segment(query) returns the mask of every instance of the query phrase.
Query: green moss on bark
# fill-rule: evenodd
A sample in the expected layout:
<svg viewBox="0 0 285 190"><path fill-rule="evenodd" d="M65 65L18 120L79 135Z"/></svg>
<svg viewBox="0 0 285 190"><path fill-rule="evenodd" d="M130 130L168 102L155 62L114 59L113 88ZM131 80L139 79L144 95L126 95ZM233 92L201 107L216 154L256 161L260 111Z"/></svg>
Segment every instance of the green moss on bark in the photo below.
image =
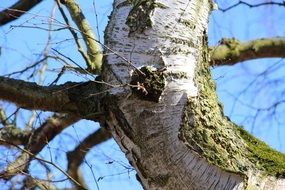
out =
<svg viewBox="0 0 285 190"><path fill-rule="evenodd" d="M207 59L207 49L202 50L205 54L200 58L200 63L196 68L195 82L199 90L199 97L189 98L188 103L185 107L183 119L180 134L181 139L196 152L206 158L209 162L222 168L225 170L244 175L245 177L247 169L258 169L266 175L269 175L279 177L285 177L285 155L272 149L268 145L254 137L241 128L230 121L223 113L222 107L217 98L215 84L211 76L209 62Z"/></svg>
<svg viewBox="0 0 285 190"><path fill-rule="evenodd" d="M142 72L135 71L132 77L131 83L133 93L135 94L142 99L155 102L159 102L160 97L165 87L165 78L163 72L158 70L157 69L153 67L147 66L148 67L143 67L139 70Z"/></svg>
<svg viewBox="0 0 285 190"><path fill-rule="evenodd" d="M285 155L275 150L270 147L265 143L256 138L243 129L239 127L237 127L237 131L238 130L240 135L246 143L248 147L249 152L248 155L248 159L255 163L258 168L273 176L280 177L285 177Z"/></svg>
<svg viewBox="0 0 285 190"><path fill-rule="evenodd" d="M247 170L244 157L245 156L242 150L246 148L241 139L239 139L232 123L225 117L223 115L216 93L216 87L210 72L206 54L201 59L201 63L196 68L195 82L198 87L199 91L198 97L190 98L189 97L187 106L185 107L183 120L181 130L181 138L194 150L205 157L210 162L226 170L233 172L241 173Z"/></svg>
<svg viewBox="0 0 285 190"><path fill-rule="evenodd" d="M130 29L129 34L130 35L135 32L143 33L145 30L152 27L151 15L155 8L167 8L166 6L153 0L128 0L127 2L131 3L133 6L127 18L126 24L128 25Z"/></svg>

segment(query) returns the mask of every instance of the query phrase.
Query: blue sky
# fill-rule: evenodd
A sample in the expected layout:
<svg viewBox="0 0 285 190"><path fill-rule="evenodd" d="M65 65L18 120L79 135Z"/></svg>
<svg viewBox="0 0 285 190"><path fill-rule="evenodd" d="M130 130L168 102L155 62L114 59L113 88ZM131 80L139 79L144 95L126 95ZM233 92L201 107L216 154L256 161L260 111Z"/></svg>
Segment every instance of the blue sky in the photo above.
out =
<svg viewBox="0 0 285 190"><path fill-rule="evenodd" d="M220 100L224 103L225 113L235 122L242 125L256 136L265 141L273 147L285 153L284 145L285 141L282 137L284 133L284 105L280 105L274 110L262 111L257 113L255 108L266 108L283 98L284 90L284 83L282 82L284 75L284 59L276 58L278 59L261 59L240 63L234 66L227 66L213 69L213 75L216 80L218 89L218 93ZM264 6L256 8L252 8L242 5L225 13L218 11L213 12L210 23L209 34L210 44L215 45L223 37L234 37L242 41L244 41L258 38L284 36L285 30L284 25L280 24L281 19L284 18L284 7L272 6ZM239 1L222 1L218 4L224 8ZM253 4L266 1L257 0L259 1L246 1ZM235 99L239 97L237 101Z"/></svg>
<svg viewBox="0 0 285 190"><path fill-rule="evenodd" d="M282 81L284 74L284 59L262 59L230 66L226 66L212 69L214 79L216 79L219 98L223 102L226 114L234 121L242 125L255 135L264 140L273 147L285 152L285 139L281 137L284 132L284 105L279 106L276 110L276 119L270 119L268 113L264 112L257 113L253 107L266 107L281 98L285 91ZM0 46L2 47L0 73L2 75L22 68L40 59L48 37L47 32L41 29L48 27L48 20L53 6L51 1L44 1L41 5L33 9L31 14L27 14L17 21L0 28ZM218 11L213 12L209 26L209 44L215 46L222 37L234 37L244 41L263 37L284 36L285 29L281 23L285 15L284 7L263 7L251 9L244 6L240 6L225 13ZM88 154L85 163L81 168L91 189L97 189L97 184L101 190L108 189L142 189L140 185L135 179L135 172L129 169L129 164L113 139L92 149ZM72 150L78 142L98 128L97 124L87 121L82 121L71 127L48 145L54 152L50 155L47 147L39 156L56 160L62 168L66 168L64 153L68 150ZM80 0L81 5L90 23L95 31L99 30L100 41L103 41L103 32L107 22L107 17L112 9L112 0L96 0L97 23L92 1ZM53 47L65 54L84 67L83 61L79 54L71 36L68 31L52 32ZM51 83L62 66L62 63L51 60L43 82L46 85ZM84 81L93 79L87 76L81 76L73 72L69 72L59 80L59 84L69 80L76 81ZM27 120L28 112L24 111L19 119L19 125L23 127ZM238 1L219 0L218 4L222 7L226 7ZM39 173L44 170L35 161L33 170ZM0 7L2 9L16 1L3 1ZM61 20L60 13L56 10L56 19ZM4 105L12 112L15 107ZM57 173L56 177L63 178L63 174ZM248 2L256 3L264 1L253 0ZM23 26L34 26L37 28L23 28ZM43 113L43 118L47 117L50 113ZM103 177L95 184L94 174L96 179ZM32 79L38 81L40 77L36 76ZM69 186L64 181L61 186ZM21 78L29 77L30 72ZM21 77L15 75L12 77ZM261 75L266 70L265 74Z"/></svg>

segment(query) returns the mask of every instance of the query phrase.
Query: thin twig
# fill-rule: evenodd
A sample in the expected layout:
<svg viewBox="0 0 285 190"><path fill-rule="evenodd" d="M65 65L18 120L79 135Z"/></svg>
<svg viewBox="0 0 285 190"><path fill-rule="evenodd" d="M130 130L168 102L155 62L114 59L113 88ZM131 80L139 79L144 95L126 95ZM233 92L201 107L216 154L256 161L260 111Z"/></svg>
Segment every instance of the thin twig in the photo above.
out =
<svg viewBox="0 0 285 190"><path fill-rule="evenodd" d="M61 172L66 176L73 182L77 185L83 188L80 183L79 183L66 172L60 167L54 163L50 161L46 160L36 156L36 155L33 154L29 151L23 148L21 148L21 147L10 142L8 142L0 138L0 141L4 143L8 143L13 146L17 148L25 153L26 153L35 159L42 162L49 164L53 166Z"/></svg>
<svg viewBox="0 0 285 190"><path fill-rule="evenodd" d="M236 7L240 5L245 5L249 7L249 8L253 8L267 5L274 5L281 6L285 6L285 1L281 2L283 3L275 2L267 2L255 4L251 4L244 1L240 1L228 7L223 9L224 8L219 8L220 11L225 12Z"/></svg>
<svg viewBox="0 0 285 190"><path fill-rule="evenodd" d="M64 21L65 21L67 26L71 33L74 38L75 41L78 48L78 50L87 64L90 65L91 63L91 61L87 54L85 53L83 47L80 42L77 34L73 28L72 28L70 23L67 17L64 12L63 7L62 9L61 4L59 0L56 0L57 6L58 4L59 11L60 11L62 16L63 16Z"/></svg>

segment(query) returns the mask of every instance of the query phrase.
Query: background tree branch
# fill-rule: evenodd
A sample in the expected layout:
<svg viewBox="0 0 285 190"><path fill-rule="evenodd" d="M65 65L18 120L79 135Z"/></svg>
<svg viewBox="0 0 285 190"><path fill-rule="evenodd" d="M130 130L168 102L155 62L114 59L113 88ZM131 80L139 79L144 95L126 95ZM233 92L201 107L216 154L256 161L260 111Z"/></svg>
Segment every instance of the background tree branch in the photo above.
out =
<svg viewBox="0 0 285 190"><path fill-rule="evenodd" d="M31 131L25 131L20 129L15 126L11 125L13 126L6 126L2 128L0 128L0 136L1 142L0 140L0 145L10 146L12 142L15 145L25 145L28 141L31 134Z"/></svg>
<svg viewBox="0 0 285 190"><path fill-rule="evenodd" d="M88 68L86 69L90 72L98 74L100 73L102 61L102 54L101 50L100 45L96 39L93 31L87 20L84 15L78 3L74 0L66 0L62 1L56 0L57 3L60 9L60 11L65 20L65 21L69 26L69 24L68 20L60 6L62 2L65 5L69 12L74 22L79 29L80 32L86 45L87 51L87 57L89 58L85 58ZM75 38L75 40L79 40L77 39ZM79 49L79 51L83 51L81 50ZM73 33L72 30L71 33Z"/></svg>
<svg viewBox="0 0 285 190"><path fill-rule="evenodd" d="M12 162L0 173L1 178L9 179L15 175L20 172L26 172L27 169L32 158L38 154L54 137L62 132L66 128L71 125L80 120L80 117L76 115L64 114L55 114L48 119L38 128L31 134L29 140L21 154ZM1 138L1 141L8 144L15 145L12 138L8 141Z"/></svg>
<svg viewBox="0 0 285 190"><path fill-rule="evenodd" d="M285 38L266 38L258 39L246 42L240 42L239 40L232 38L225 38L220 41L220 45L209 48L211 49L210 53L211 57L211 65L214 66L229 65L233 65L239 62L255 59L266 58L270 58L285 57Z"/></svg>
<svg viewBox="0 0 285 190"><path fill-rule="evenodd" d="M43 0L19 0L19 1L15 3L15 4L8 8L0 12L0 26L4 25L12 21L17 19L42 1Z"/></svg>
<svg viewBox="0 0 285 190"><path fill-rule="evenodd" d="M108 131L104 128L101 128L96 131L84 139L74 150L67 153L68 167L67 173L71 176L82 185L86 187L88 187L86 185L83 177L80 170L80 166L82 163L86 155L92 147L93 147L101 143L106 141L112 137L110 132Z"/></svg>
<svg viewBox="0 0 285 190"><path fill-rule="evenodd" d="M31 189L35 189L37 187L42 190L58 190L58 189L52 182L52 181L43 180L31 177L32 176L27 176L27 177L25 181L25 186L21 188L24 189L26 188Z"/></svg>
<svg viewBox="0 0 285 190"><path fill-rule="evenodd" d="M9 126L10 124L9 120L8 122L8 117L7 117L5 112L2 107L1 105L0 107L0 123L4 126Z"/></svg>

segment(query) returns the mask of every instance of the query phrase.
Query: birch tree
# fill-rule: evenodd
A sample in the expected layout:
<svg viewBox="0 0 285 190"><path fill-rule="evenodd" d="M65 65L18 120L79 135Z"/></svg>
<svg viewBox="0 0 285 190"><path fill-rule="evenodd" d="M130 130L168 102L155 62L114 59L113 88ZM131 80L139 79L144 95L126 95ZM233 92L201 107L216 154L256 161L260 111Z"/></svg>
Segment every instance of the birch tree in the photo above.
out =
<svg viewBox="0 0 285 190"><path fill-rule="evenodd" d="M76 189L88 189L79 167L90 148L113 137L137 173L137 178L144 189L264 189L284 189L285 156L251 135L241 127L232 122L224 115L222 107L217 98L215 82L212 78L210 70L211 66L233 65L241 61L269 57L284 57L284 39L279 37L267 39L258 39L247 42L241 42L235 39L222 39L217 47L208 47L208 23L211 12L219 7L211 0L126 0L114 0L112 13L106 30L104 44L100 44L76 0L56 1L56 7L62 15L64 23L59 23L55 18L50 21L62 25L72 34L79 53L85 62L85 67L78 65L71 67L68 63L73 61L58 50L46 47L53 50L56 57L46 54L38 64L49 59L68 62L50 86L5 76L0 76L0 100L17 105L18 109L47 111L55 113L35 128L22 129L11 122L4 109L0 110L1 125L0 140L2 146L22 151L1 169L1 179L8 181L18 176L25 176L21 184L25 188L57 189L56 184L49 180L37 179L30 171L31 162L35 160L46 165L51 165L68 178ZM82 141L74 150L67 153L67 171L50 161L37 155L57 136L64 130L81 119L85 119L100 123L101 128ZM0 13L0 24L4 25L16 19L41 2L21 0ZM93 77L93 80L82 82L68 82L58 85L56 83L66 69L72 69L79 73L86 74ZM283 6L285 3L270 3Z"/></svg>

